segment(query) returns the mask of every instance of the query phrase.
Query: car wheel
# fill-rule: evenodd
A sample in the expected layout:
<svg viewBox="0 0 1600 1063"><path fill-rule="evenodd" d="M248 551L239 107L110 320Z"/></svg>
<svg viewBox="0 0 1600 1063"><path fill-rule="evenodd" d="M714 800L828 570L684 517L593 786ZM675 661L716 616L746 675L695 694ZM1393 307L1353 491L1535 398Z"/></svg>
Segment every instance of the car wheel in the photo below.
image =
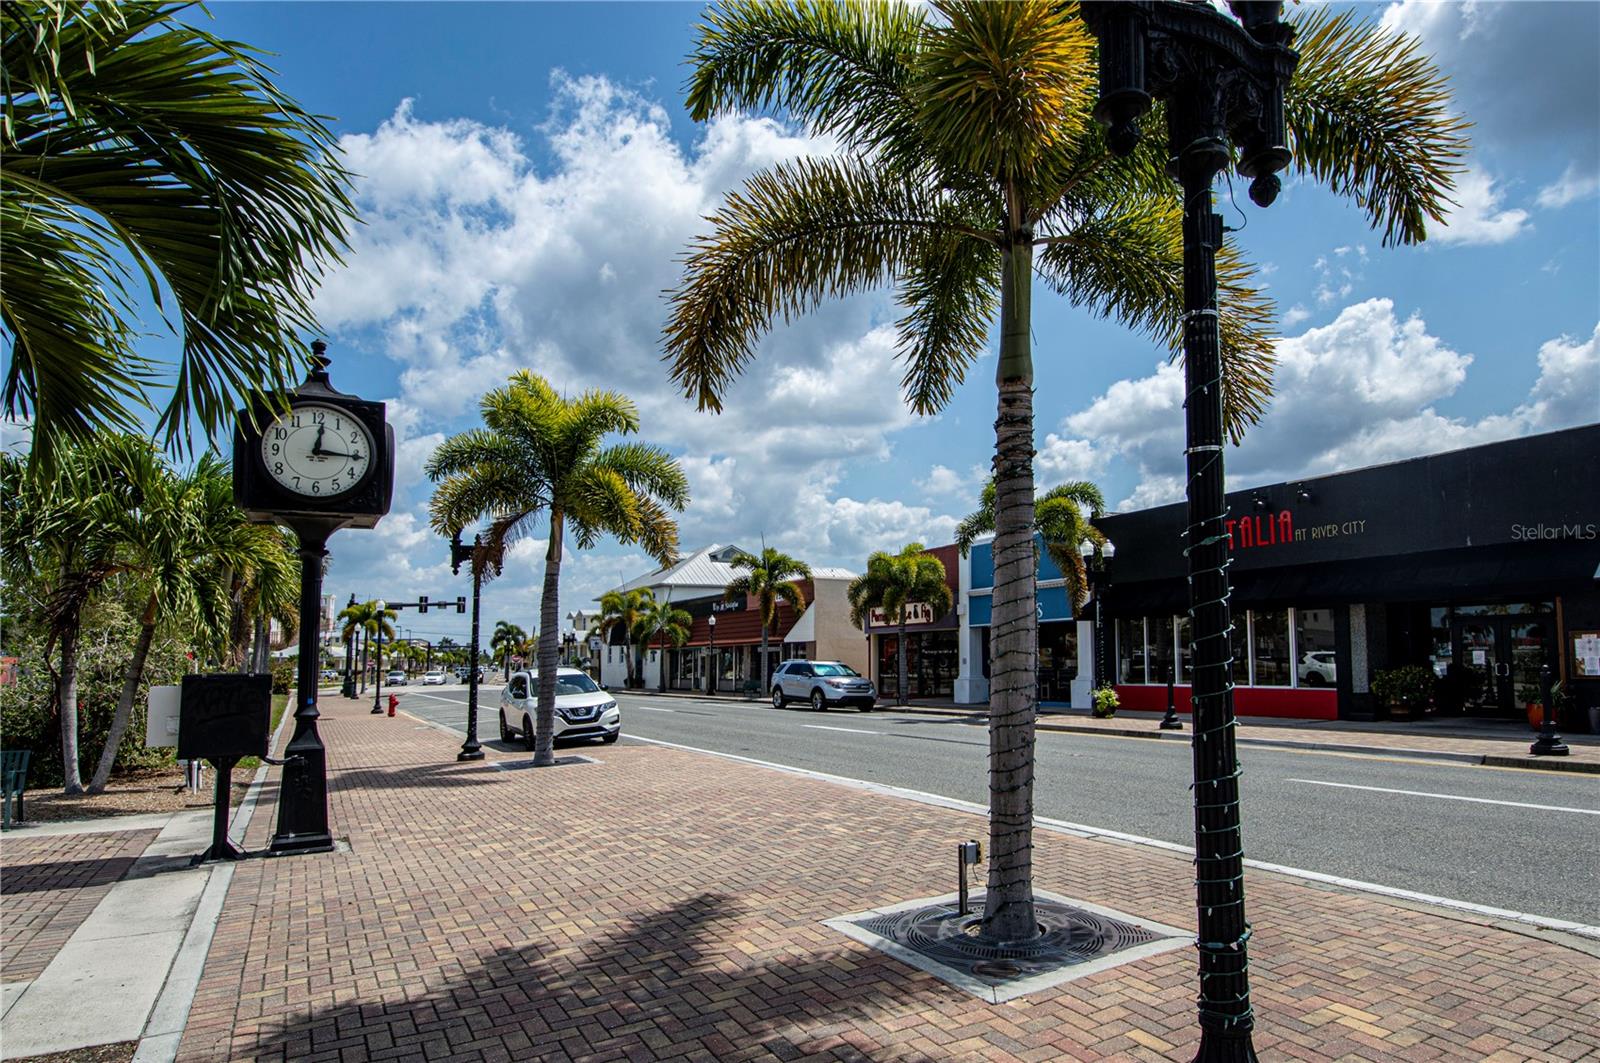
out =
<svg viewBox="0 0 1600 1063"><path fill-rule="evenodd" d="M823 693L820 689L815 689L812 693L810 701L813 711L826 711L827 706L825 697Z"/></svg>
<svg viewBox="0 0 1600 1063"><path fill-rule="evenodd" d="M523 720L523 731L527 749L531 752L535 750L536 740L535 729L531 717L524 715Z"/></svg>
<svg viewBox="0 0 1600 1063"><path fill-rule="evenodd" d="M861 712L869 712L874 711L875 705L871 704L863 704L858 707Z"/></svg>
<svg viewBox="0 0 1600 1063"><path fill-rule="evenodd" d="M772 704L775 709L783 709L786 705L786 698L781 687L775 686L772 691Z"/></svg>
<svg viewBox="0 0 1600 1063"><path fill-rule="evenodd" d="M1323 686L1325 681L1321 674L1317 672L1309 672L1305 678L1305 685L1309 687L1319 687Z"/></svg>
<svg viewBox="0 0 1600 1063"><path fill-rule="evenodd" d="M613 744L617 742L620 737L620 730L617 732L603 736L601 741L605 744Z"/></svg>
<svg viewBox="0 0 1600 1063"><path fill-rule="evenodd" d="M512 732L507 726L503 709L497 713L499 725L500 741L508 743L512 740Z"/></svg>

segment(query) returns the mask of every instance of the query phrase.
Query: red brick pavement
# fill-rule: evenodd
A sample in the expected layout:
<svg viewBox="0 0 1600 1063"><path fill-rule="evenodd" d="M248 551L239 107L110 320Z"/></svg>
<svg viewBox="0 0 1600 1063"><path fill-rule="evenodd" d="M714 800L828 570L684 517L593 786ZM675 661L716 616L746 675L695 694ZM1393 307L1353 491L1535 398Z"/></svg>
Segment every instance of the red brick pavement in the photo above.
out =
<svg viewBox="0 0 1600 1063"><path fill-rule="evenodd" d="M37 976L157 835L155 829L20 838L8 834L3 843L3 859L0 863L0 976L6 983L29 980Z"/></svg>
<svg viewBox="0 0 1600 1063"><path fill-rule="evenodd" d="M1177 949L1002 1005L989 1005L821 926L825 917L950 891L950 843L982 832L978 817L724 760L650 746L601 747L591 751L603 764L500 772L527 755L491 753L488 763L457 765L453 739L404 717L386 719L330 698L322 729L331 751L331 820L351 851L239 865L182 1044L179 1059L947 1060L1190 1059L1195 1047L1193 951ZM1249 874L1258 1049L1267 1060L1600 1059L1600 990L1595 956L1526 934L1265 873ZM1036 841L1039 886L1182 927L1194 927L1190 862L1159 850L1041 833ZM265 843L273 819L270 792L251 828L251 847Z"/></svg>

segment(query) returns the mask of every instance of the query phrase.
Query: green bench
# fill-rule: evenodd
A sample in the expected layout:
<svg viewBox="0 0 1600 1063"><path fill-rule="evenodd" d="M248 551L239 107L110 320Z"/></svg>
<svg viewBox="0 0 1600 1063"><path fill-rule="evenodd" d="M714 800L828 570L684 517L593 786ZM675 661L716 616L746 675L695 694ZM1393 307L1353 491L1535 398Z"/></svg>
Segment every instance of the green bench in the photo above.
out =
<svg viewBox="0 0 1600 1063"><path fill-rule="evenodd" d="M16 818L18 822L24 820L23 794L26 787L26 779L31 750L6 750L0 752L0 789L3 793L3 811L0 815L0 824L8 828L12 823L12 804L14 798L16 803Z"/></svg>

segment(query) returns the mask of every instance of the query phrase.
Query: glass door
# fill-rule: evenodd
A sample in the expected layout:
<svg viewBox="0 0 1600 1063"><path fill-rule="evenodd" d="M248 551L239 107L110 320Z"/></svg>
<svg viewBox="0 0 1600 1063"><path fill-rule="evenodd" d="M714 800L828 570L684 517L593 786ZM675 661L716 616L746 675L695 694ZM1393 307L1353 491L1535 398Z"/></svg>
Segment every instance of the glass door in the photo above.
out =
<svg viewBox="0 0 1600 1063"><path fill-rule="evenodd" d="M1551 662L1553 643L1549 618L1529 619L1508 616L1503 621L1508 667L1507 682L1512 705L1517 715L1525 715L1529 702L1543 703L1540 686L1540 667Z"/></svg>
<svg viewBox="0 0 1600 1063"><path fill-rule="evenodd" d="M1510 711L1509 705L1502 705L1500 669L1507 667L1502 663L1497 634L1497 618L1489 617L1455 618L1452 633L1458 690L1462 697L1462 711L1475 715L1499 715Z"/></svg>

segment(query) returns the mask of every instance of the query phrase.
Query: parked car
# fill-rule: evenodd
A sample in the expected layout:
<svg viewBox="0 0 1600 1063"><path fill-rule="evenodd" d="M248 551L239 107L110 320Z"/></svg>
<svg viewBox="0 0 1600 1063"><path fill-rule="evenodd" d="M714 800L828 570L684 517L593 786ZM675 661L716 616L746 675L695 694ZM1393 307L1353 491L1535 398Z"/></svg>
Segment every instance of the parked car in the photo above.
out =
<svg viewBox="0 0 1600 1063"><path fill-rule="evenodd" d="M1335 685L1337 669L1335 652L1330 651L1313 651L1304 654L1298 666L1298 677L1300 685L1311 687Z"/></svg>
<svg viewBox="0 0 1600 1063"><path fill-rule="evenodd" d="M326 680L336 680L341 676L337 669L324 669L321 673L321 679Z"/></svg>
<svg viewBox="0 0 1600 1063"><path fill-rule="evenodd" d="M440 670L433 670L425 673L422 681L424 685L446 685L446 674Z"/></svg>
<svg viewBox="0 0 1600 1063"><path fill-rule="evenodd" d="M385 685L394 686L401 686L408 685L408 678L406 673L401 670L391 670L387 675L384 681Z"/></svg>
<svg viewBox="0 0 1600 1063"><path fill-rule="evenodd" d="M789 700L808 701L815 711L824 711L831 705L853 706L863 711L870 711L875 707L876 693L874 685L847 665L833 661L789 660L781 663L772 678L771 698L775 708L783 708Z"/></svg>
<svg viewBox="0 0 1600 1063"><path fill-rule="evenodd" d="M598 739L606 743L615 743L620 735L620 711L615 700L580 670L562 667L557 670L556 694L553 732L555 740ZM532 751L535 741L535 722L538 692L538 673L534 671L517 671L512 673L501 695L499 718L501 740L509 742L516 735L520 735Z"/></svg>

